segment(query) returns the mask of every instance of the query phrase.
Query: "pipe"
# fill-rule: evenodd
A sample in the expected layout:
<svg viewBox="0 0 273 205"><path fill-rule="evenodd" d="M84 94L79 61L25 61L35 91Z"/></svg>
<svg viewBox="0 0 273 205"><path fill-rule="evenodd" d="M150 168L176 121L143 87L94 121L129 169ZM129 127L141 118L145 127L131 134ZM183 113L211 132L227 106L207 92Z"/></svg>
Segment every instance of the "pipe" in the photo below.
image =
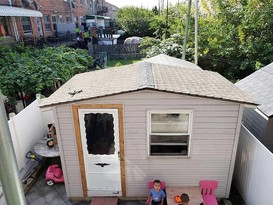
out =
<svg viewBox="0 0 273 205"><path fill-rule="evenodd" d="M195 3L195 59L194 57L195 61L196 66L198 63L198 0L196 0Z"/></svg>
<svg viewBox="0 0 273 205"><path fill-rule="evenodd" d="M0 90L0 163L1 161L0 168L0 177L4 194L6 201L6 205L26 205L26 199L23 191L22 184L20 179L16 160L10 132L7 119L6 112L4 107L2 95Z"/></svg>
<svg viewBox="0 0 273 205"><path fill-rule="evenodd" d="M192 1L190 0L188 2L188 9L187 18L185 30L185 36L184 40L183 49L182 59L185 60L186 53L186 49L188 36L189 22L190 18L191 4Z"/></svg>

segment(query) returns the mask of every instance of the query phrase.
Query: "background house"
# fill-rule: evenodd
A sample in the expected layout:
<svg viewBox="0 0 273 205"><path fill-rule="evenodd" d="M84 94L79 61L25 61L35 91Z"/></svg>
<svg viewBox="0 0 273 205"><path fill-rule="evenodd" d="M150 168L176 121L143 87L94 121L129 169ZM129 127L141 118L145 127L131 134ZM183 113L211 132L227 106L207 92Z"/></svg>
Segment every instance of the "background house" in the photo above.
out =
<svg viewBox="0 0 273 205"><path fill-rule="evenodd" d="M254 98L260 104L256 109L248 108L245 109L243 117L243 123L250 132L260 141L272 152L273 150L273 62L236 83L236 87L237 86L244 91Z"/></svg>
<svg viewBox="0 0 273 205"><path fill-rule="evenodd" d="M141 197L147 195L147 181L156 178L165 180L168 186L193 185L197 187L200 179L214 179L219 181L219 187L216 192L217 197L228 197L230 189L242 116L244 105L252 106L256 103L230 82L217 73L203 70L192 64L196 69L184 65L184 61L180 60L180 66L170 66L162 64L159 57L158 60L153 62L144 61L126 66L105 69L76 75L48 98L43 100L40 105L43 109L51 107L53 111L65 180L66 192L69 197L106 196ZM165 56L165 61L174 59Z"/></svg>
<svg viewBox="0 0 273 205"><path fill-rule="evenodd" d="M272 171L273 167L272 141L273 135L273 114L273 64L271 63L241 80L236 85L254 98L255 98L259 105L256 109L249 108L245 108L243 116L243 125L240 134L236 159L236 164L234 172L234 182L247 205L266 204L271 203L273 199L272 195L273 189L272 185L273 181Z"/></svg>
<svg viewBox="0 0 273 205"><path fill-rule="evenodd" d="M56 31L56 27L53 25L58 23L67 24L82 23L87 12L90 8L90 4L88 4L88 1L76 0L72 1L68 0L58 0L54 1L46 0L39 0L33 1L23 0L25 1L18 0L12 1L4 0L0 0L0 21L1 29L4 28L6 32L0 32L2 36L6 36L9 38L13 38L17 40L21 40L25 38L35 38L52 36ZM6 9L10 9L9 13L7 13Z"/></svg>

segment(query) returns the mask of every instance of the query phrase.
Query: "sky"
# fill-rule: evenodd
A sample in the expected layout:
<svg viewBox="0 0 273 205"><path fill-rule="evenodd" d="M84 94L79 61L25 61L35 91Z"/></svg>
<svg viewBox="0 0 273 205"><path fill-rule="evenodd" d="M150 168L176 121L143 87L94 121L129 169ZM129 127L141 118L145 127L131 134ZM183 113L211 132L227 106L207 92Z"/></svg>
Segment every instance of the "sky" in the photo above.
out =
<svg viewBox="0 0 273 205"><path fill-rule="evenodd" d="M107 0L105 1L116 6L120 8L126 6L134 6L141 7L141 6L145 8L150 8L150 9L154 7L154 6L158 6L158 0ZM169 4L173 4L173 5L177 3L178 2L182 2L182 0L169 0ZM164 0L165 4L167 1L168 0Z"/></svg>

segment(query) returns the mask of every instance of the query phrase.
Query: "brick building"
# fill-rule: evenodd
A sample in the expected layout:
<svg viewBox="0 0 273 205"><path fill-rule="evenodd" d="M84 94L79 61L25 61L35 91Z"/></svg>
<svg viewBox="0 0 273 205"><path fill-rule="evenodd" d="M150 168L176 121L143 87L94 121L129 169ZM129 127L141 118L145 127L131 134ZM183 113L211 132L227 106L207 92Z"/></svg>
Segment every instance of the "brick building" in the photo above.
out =
<svg viewBox="0 0 273 205"><path fill-rule="evenodd" d="M14 39L18 41L28 37L35 38L52 36L55 31L54 23L65 23L63 24L80 23L84 21L84 18L90 9L90 5L89 0L34 0L0 0L0 36L5 36L12 41Z"/></svg>

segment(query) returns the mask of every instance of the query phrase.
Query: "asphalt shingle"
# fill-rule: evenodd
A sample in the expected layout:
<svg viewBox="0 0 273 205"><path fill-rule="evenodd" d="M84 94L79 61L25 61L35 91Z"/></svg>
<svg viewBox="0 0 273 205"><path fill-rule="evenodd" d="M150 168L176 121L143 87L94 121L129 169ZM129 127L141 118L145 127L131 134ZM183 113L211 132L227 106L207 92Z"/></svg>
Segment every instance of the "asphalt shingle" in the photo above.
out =
<svg viewBox="0 0 273 205"><path fill-rule="evenodd" d="M149 89L169 92L173 93L218 99L256 105L256 102L218 73L203 70L192 63L180 60L180 66L174 66L158 63L153 63L146 60L134 64L84 73L76 75L67 82L48 98L42 100L40 107L70 102L94 98L145 89ZM173 57L167 57L163 54L163 59L168 59Z"/></svg>
<svg viewBox="0 0 273 205"><path fill-rule="evenodd" d="M255 72L243 79L236 83L235 85L239 87L239 88L247 93L260 104L258 107L259 110L269 117L273 116L273 63L272 63L268 65Z"/></svg>

